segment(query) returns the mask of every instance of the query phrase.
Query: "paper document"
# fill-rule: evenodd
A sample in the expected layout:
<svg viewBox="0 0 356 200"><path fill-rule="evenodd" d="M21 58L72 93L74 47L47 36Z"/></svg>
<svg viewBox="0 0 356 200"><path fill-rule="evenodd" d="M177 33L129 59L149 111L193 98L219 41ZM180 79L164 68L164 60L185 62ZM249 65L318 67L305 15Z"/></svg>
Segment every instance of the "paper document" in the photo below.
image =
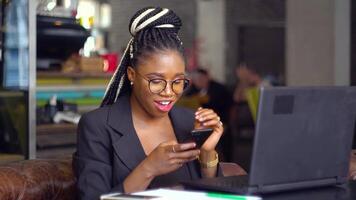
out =
<svg viewBox="0 0 356 200"><path fill-rule="evenodd" d="M224 193L209 192L187 191L183 190L163 189L157 189L155 190L149 190L141 192L135 193L134 192L135 195L154 196L158 196L157 200L158 199L163 200L183 200L181 199L190 200L213 200L222 199L243 200L260 200L263 198L255 196L250 196L236 195Z"/></svg>
<svg viewBox="0 0 356 200"><path fill-rule="evenodd" d="M123 200L144 199L167 200L183 200L181 199L188 200L214 200L221 199L230 200L228 199L235 200L262 200L262 198L257 196L252 196L236 195L224 193L209 192L187 191L183 190L163 189L156 189L154 190L149 190L141 192L134 193L130 195L119 194L119 193L114 194L102 195L100 200Z"/></svg>
<svg viewBox="0 0 356 200"><path fill-rule="evenodd" d="M149 190L135 193L131 194L119 194L121 193L102 195L100 199L103 200L135 200L144 199L167 200L183 200L181 199L188 200L214 200L221 199L230 200L228 199L235 200L262 200L262 198L257 196L253 196L237 195L225 193L208 192L188 191L183 190L163 189L157 189L153 190Z"/></svg>

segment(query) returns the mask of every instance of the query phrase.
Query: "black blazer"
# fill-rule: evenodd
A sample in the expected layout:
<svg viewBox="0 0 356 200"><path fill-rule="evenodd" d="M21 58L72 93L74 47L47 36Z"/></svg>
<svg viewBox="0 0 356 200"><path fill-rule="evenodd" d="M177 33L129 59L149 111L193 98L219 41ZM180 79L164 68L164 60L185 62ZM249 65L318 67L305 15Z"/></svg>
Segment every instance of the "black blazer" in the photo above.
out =
<svg viewBox="0 0 356 200"><path fill-rule="evenodd" d="M129 96L120 97L116 103L110 106L103 107L87 113L82 116L78 126L77 147L77 151L74 155L73 164L77 178L77 186L80 199L98 199L101 194L112 192L123 192L123 181L140 162L146 157L145 153L133 126ZM190 132L194 126L194 115L193 111L183 108L174 107L169 114L178 142L183 142L190 137ZM199 164L198 161L193 161L186 164L175 172L155 178L149 187L162 186L179 182L185 180L197 179L201 177Z"/></svg>

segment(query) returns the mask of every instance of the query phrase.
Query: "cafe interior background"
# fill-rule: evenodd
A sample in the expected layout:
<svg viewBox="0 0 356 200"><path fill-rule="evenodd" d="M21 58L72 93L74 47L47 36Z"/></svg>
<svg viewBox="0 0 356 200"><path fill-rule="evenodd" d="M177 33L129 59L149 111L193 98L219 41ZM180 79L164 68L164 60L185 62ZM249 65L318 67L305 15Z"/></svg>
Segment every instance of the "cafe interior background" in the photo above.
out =
<svg viewBox="0 0 356 200"><path fill-rule="evenodd" d="M243 63L253 68L261 77L276 86L325 85L356 85L356 2L349 0L297 0L122 0L0 0L0 164L19 160L39 158L54 158L71 157L75 150L76 138L76 127L81 115L99 106L107 84L117 66L124 48L130 38L128 30L128 22L135 11L145 6L157 6L171 8L182 18L183 24L180 34L185 46L186 61L188 74L199 67L206 69L210 74L210 78L222 84L232 93L239 81L236 75L236 68ZM248 169L253 137L254 123L232 128L227 123L225 137L229 137L229 142L222 143L229 153L224 159L230 162L236 162Z"/></svg>

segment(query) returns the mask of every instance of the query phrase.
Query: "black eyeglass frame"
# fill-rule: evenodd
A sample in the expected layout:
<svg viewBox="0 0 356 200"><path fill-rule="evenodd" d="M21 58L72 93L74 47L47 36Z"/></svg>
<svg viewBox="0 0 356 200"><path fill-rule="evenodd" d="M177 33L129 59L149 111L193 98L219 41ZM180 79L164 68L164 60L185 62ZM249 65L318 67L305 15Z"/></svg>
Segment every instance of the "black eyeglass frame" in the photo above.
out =
<svg viewBox="0 0 356 200"><path fill-rule="evenodd" d="M176 95L180 95L181 94L190 86L191 80L187 78L180 78L172 80L166 80L162 78L156 78L150 79L139 73L135 70L135 73L139 75L141 77L148 82L148 87L151 93L155 94L159 94L167 88L168 81L170 84L171 89ZM165 86L159 91L155 92L153 92L151 88L151 84L153 81L157 81L158 80L163 81L165 82ZM173 85L175 81L180 81L183 80L184 82L183 86L183 90L182 91L178 93L174 90Z"/></svg>

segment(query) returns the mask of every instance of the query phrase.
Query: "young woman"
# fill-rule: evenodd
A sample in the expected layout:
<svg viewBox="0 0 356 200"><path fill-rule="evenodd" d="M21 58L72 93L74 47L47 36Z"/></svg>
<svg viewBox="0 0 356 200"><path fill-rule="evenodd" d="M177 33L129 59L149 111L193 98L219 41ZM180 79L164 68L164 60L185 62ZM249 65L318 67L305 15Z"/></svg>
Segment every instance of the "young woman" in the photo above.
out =
<svg viewBox="0 0 356 200"><path fill-rule="evenodd" d="M129 42L120 64L109 84L100 108L83 115L78 126L77 150L74 161L80 198L85 199L98 199L101 194L111 192L122 192L129 193L155 187L169 186L183 181L205 177L212 177L218 175L218 157L215 148L223 132L223 127L219 117L212 109L199 108L196 112L174 106L189 82L185 75L185 65L182 42L177 34L182 22L175 13L168 9L156 8L145 8L138 11L131 20L129 28L133 37ZM187 142L192 129L211 127L214 131L199 150L194 142Z"/></svg>

